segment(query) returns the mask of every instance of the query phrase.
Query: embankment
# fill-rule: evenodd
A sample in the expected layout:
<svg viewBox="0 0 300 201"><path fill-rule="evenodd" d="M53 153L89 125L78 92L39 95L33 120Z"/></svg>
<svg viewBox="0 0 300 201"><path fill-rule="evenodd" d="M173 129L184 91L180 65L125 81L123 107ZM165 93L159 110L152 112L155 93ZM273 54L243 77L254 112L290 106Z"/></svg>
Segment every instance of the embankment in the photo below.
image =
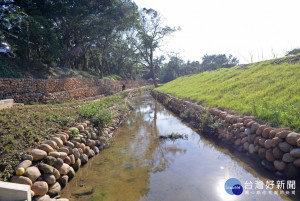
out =
<svg viewBox="0 0 300 201"><path fill-rule="evenodd" d="M32 149L29 154L22 154L22 161L15 169L15 175L11 178L11 182L25 184L31 186L31 196L36 200L45 200L59 196L61 189L67 185L69 180L75 176L75 173L80 167L88 162L89 158L93 157L98 154L101 149L108 145L106 141L112 137L112 131L118 127L119 121L115 120L111 126L103 128L103 130L98 132L92 132L93 128L89 121L81 122L77 127L73 127L58 133L48 135L49 139L41 143L36 149Z"/></svg>
<svg viewBox="0 0 300 201"><path fill-rule="evenodd" d="M105 79L81 78L50 79L30 79L0 78L0 99L14 99L15 102L40 102L45 103L52 102L65 101L76 100L99 95L104 94L110 94L118 92L122 90L122 86L124 83L127 89L134 88L146 85L146 82L142 80L126 80L122 81Z"/></svg>
<svg viewBox="0 0 300 201"><path fill-rule="evenodd" d="M83 117L80 124L73 123L73 127L69 127L60 128L55 132L48 131L48 136L41 136L35 146L29 146L26 153L22 155L22 151L14 149L20 157L19 165L7 164L6 167L14 167L13 175L10 180L12 182L30 185L32 194L33 200L47 200L58 197L62 188L67 185L68 181L74 177L76 171L92 157L98 154L100 150L109 146L110 140L113 135L113 132L127 115L132 107L130 102L136 95L140 93L140 89L132 89L112 96L108 96L97 101L92 101L83 103L73 108L69 105L68 109L81 114L86 120ZM21 146L26 146L25 140ZM11 149L16 147L12 146ZM13 150L9 150L11 153Z"/></svg>
<svg viewBox="0 0 300 201"><path fill-rule="evenodd" d="M185 120L189 121L195 127L201 130L205 134L212 136L214 136L240 151L248 153L251 157L259 161L266 168L278 176L285 176L289 178L299 178L300 174L300 134L289 130L276 128L261 124L252 116L250 116L235 114L227 110L211 107L207 108L199 104L184 100L168 94L153 89L152 94L154 98L155 98L169 109Z"/></svg>
<svg viewBox="0 0 300 201"><path fill-rule="evenodd" d="M300 55L294 56L255 63L241 66L237 66L230 68L226 68L180 77L158 88L161 92L172 94L180 98L187 98L194 101L199 102L206 106L227 108L237 113L251 115L266 122L270 122L273 126L282 127L287 127L300 133Z"/></svg>

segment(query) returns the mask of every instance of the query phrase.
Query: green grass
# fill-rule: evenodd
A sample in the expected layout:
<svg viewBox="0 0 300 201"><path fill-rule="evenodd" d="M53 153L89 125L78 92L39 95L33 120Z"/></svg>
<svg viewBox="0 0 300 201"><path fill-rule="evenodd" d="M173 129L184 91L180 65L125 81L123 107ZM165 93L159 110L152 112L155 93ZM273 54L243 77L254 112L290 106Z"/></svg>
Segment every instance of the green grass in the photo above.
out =
<svg viewBox="0 0 300 201"><path fill-rule="evenodd" d="M118 107L124 112L125 112L129 111L126 109L130 106L125 102L125 98L127 94L128 93L124 93L122 94L118 94L107 97L101 101L91 102L88 104L86 104L79 108L79 114L84 118L86 118L90 120L94 125L95 126L101 129L102 128L106 125L111 125L112 121L117 115L116 111L113 111L110 107L114 105L114 103L118 103Z"/></svg>
<svg viewBox="0 0 300 201"><path fill-rule="evenodd" d="M106 79L117 80L122 80L123 78L121 76L114 74L110 75L107 75L102 78Z"/></svg>
<svg viewBox="0 0 300 201"><path fill-rule="evenodd" d="M176 97L192 99L207 106L216 106L230 109L238 113L249 114L253 115L274 125L288 127L300 131L300 55L256 63L245 66L237 66L232 68L206 72L189 76L181 77L166 84L156 89L163 92L174 94Z"/></svg>

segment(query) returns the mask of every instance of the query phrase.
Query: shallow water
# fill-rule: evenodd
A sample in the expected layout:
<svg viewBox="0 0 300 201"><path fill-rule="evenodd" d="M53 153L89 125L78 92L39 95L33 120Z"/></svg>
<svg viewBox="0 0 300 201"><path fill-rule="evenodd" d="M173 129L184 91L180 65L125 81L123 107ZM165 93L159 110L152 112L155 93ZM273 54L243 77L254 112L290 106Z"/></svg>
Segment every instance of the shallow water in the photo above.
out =
<svg viewBox="0 0 300 201"><path fill-rule="evenodd" d="M63 190L61 196L71 200L124 201L194 201L203 200L207 201L214 200L296 200L296 196L289 198L283 194L275 196L276 189L266 189L266 182L271 180L275 181L279 178L274 178L270 173L262 168L244 154L234 152L200 135L183 122L175 115L167 110L149 95L144 95L137 99L136 108L114 133L114 141L109 148L102 151L78 171L76 175ZM242 184L244 191L241 195L230 195L224 190L225 181L232 177L237 178ZM172 133L186 134L189 139L165 140L159 140L159 135L166 135ZM297 186L295 194L299 196L299 186ZM252 182L252 185L245 186L245 182ZM263 187L263 189L254 189L257 187ZM80 196L75 194L86 194ZM264 182L261 186L259 182Z"/></svg>

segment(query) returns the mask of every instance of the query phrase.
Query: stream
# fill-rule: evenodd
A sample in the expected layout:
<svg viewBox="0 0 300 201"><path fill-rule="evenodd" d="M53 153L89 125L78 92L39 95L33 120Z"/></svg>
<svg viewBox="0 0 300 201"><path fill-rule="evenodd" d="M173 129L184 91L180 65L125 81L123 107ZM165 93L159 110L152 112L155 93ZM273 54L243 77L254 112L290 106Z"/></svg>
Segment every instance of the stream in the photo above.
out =
<svg viewBox="0 0 300 201"><path fill-rule="evenodd" d="M286 197L287 190L283 192L269 185L273 179L275 186L277 181L283 179L275 177L256 162L244 154L228 148L220 142L216 142L198 133L174 114L166 109L148 94L137 97L136 107L128 116L121 125L114 133L114 140L109 148L102 151L78 171L76 175L62 191L61 197L65 197L73 201L85 200L92 201L187 201L252 200L296 200L296 196ZM239 195L231 195L226 192L224 187L225 183L230 178L237 178L243 186L243 193ZM159 135L166 135L176 133L187 135L187 139L159 139ZM288 189L289 194L300 195L298 182L296 190Z"/></svg>

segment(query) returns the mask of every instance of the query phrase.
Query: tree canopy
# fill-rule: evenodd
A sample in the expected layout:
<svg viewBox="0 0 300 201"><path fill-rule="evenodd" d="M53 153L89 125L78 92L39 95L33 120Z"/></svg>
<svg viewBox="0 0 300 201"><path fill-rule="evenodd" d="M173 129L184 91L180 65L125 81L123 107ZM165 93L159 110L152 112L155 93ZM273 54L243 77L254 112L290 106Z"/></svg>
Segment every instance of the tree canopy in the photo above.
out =
<svg viewBox="0 0 300 201"><path fill-rule="evenodd" d="M2 20L0 22L0 39L7 41L12 44L16 57L26 62L39 61L45 64L85 70L89 68L100 69L101 79L104 73L108 71L112 72L121 71L120 66L124 64L124 61L115 61L114 55L119 55L121 51L132 52L126 43L124 35L125 32L137 26L138 22L139 14L137 5L130 0L79 0L56 1L52 0L46 1L35 0L29 1L23 1L5 0L0 3L0 16ZM136 56L127 53L127 57L132 56Z"/></svg>
<svg viewBox="0 0 300 201"><path fill-rule="evenodd" d="M220 54L216 55L216 54L211 55L207 55L207 54L202 57L202 63L201 65L203 70L214 70L220 68L227 68L232 67L238 64L239 62L239 60L235 57L234 57L230 54L228 57L224 54Z"/></svg>
<svg viewBox="0 0 300 201"><path fill-rule="evenodd" d="M178 77L187 75L194 74L206 71L219 69L220 68L227 68L232 67L238 64L238 59L229 54L228 58L225 54L214 55L216 54L212 55L206 55L202 57L202 64L198 61L189 61L185 62L177 55L171 55L170 58L169 62L167 63L160 69L159 74L160 79L162 83L168 82L177 78Z"/></svg>
<svg viewBox="0 0 300 201"><path fill-rule="evenodd" d="M285 56L290 56L300 54L300 48L296 48L294 49L293 49L287 52Z"/></svg>
<svg viewBox="0 0 300 201"><path fill-rule="evenodd" d="M157 54L157 50L161 47L163 39L179 29L165 25L161 15L155 10L146 8L139 10L136 4L131 0L49 0L45 1L37 0L26 1L8 0L1 0L0 5L0 40L9 42L13 48L16 60L25 65L40 63L44 66L52 66L87 71L98 74L101 79L105 75L116 74L126 78L134 79L138 75L147 79L151 78L157 87L156 78L159 77L162 82L167 82L181 76L221 68L227 68L238 64L238 59L231 55L227 56L223 54L206 55L202 57L202 64L198 61L190 61L186 62L177 55L171 55L167 64L165 57Z"/></svg>

